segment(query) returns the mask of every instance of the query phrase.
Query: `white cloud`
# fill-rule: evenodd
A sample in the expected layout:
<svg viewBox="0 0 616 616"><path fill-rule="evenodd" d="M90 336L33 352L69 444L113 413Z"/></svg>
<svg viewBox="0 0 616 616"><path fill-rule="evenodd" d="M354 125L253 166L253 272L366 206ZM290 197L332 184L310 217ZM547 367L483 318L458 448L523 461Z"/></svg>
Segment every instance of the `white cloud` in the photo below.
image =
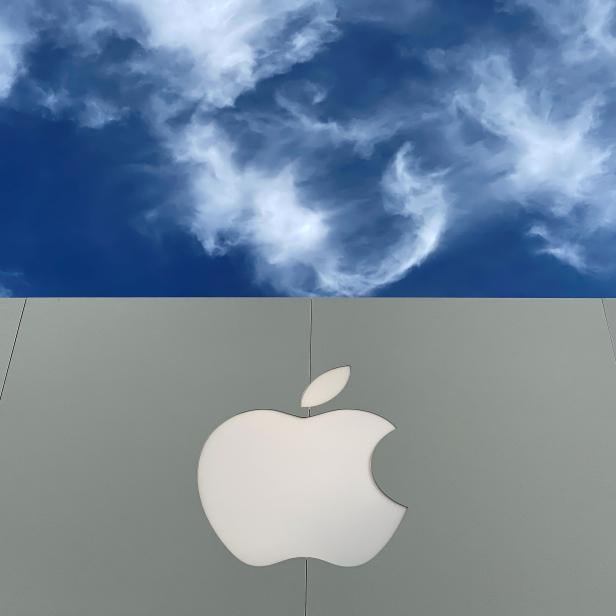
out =
<svg viewBox="0 0 616 616"><path fill-rule="evenodd" d="M378 24L398 30L408 28L419 15L426 11L432 4L431 0L340 0L339 4L342 18L351 21L369 22Z"/></svg>
<svg viewBox="0 0 616 616"><path fill-rule="evenodd" d="M524 6L530 9L540 17L555 37L561 40L562 47L561 51L563 60L573 62L596 61L597 57L604 55L613 56L616 52L616 38L614 30L616 16L615 12L616 6L612 0L514 0L513 5Z"/></svg>
<svg viewBox="0 0 616 616"><path fill-rule="evenodd" d="M15 40L13 33L9 30L0 21L0 99L5 98L10 92L20 66L21 58L21 42Z"/></svg>
<svg viewBox="0 0 616 616"><path fill-rule="evenodd" d="M501 188L518 199L527 200L541 194L552 196L551 208L565 216L578 203L591 201L602 202L602 196L596 192L604 187L602 182L609 170L612 148L598 143L593 135L600 99L593 97L587 99L581 107L568 117L562 117L562 110L555 108L556 102L542 84L531 83L521 84L515 79L510 64L504 56L491 55L474 64L475 87L457 96L458 105L486 129L503 140L502 147L507 155L503 157L503 171L506 182L501 182Z"/></svg>
<svg viewBox="0 0 616 616"><path fill-rule="evenodd" d="M214 125L192 122L170 144L177 161L188 166L195 211L189 216L189 224L208 252L212 254L220 253L235 245L245 245L257 252L266 266L290 267L314 261L316 252L323 250L328 231L324 212L304 206L298 193L295 171L291 166L269 173L251 167L241 168L234 159L234 147L226 135Z"/></svg>
<svg viewBox="0 0 616 616"><path fill-rule="evenodd" d="M267 159L242 160L234 136L224 129L215 110L232 107L240 96L256 87L259 82L310 60L338 36L338 8L334 0L229 0L213 3L196 0L98 0L88 4L48 5L44 16L83 57L96 56L109 32L136 39L142 48L125 68L153 86L154 94L140 101L138 111L147 119L176 164L185 174L187 185L184 206L175 210L185 227L197 237L208 254L217 255L239 246L251 254L258 274L280 290L291 293L367 294L402 277L422 262L439 246L448 220L450 205L443 175L424 170L409 144L399 148L383 173L378 189L365 205L360 224L351 218L357 214L357 201L329 197L308 185L314 160L309 151L349 144L358 156L369 159L376 144L389 140L409 125L403 106L380 108L371 116L321 120L307 108L281 95L277 101L287 114L262 132L267 141L276 142L280 128L294 137ZM72 114L81 125L99 129L127 112L123 105L90 92L73 92L66 83L56 87L33 85L36 101L53 115ZM378 14L368 4L354 5L352 18L391 24L400 20L395 4L381 6ZM390 221L393 230L381 237L371 237L371 218ZM324 102L328 92L318 84L312 84L311 106ZM189 108L199 109L186 124L177 124L174 119ZM406 22L426 5L418 2L404 11Z"/></svg>
<svg viewBox="0 0 616 616"><path fill-rule="evenodd" d="M547 253L580 270L588 271L603 267L596 259L600 252L593 248L594 259L587 258L589 246L597 241L597 230L616 234L616 173L613 140L614 135L606 121L605 109L611 101L614 78L609 72L589 80L588 71L596 71L598 65L570 64L570 52L579 33L564 29L559 30L562 41L547 51L537 50L526 65L515 72L508 57L500 51L483 52L471 62L471 75L454 96L455 105L493 137L483 139L483 150L474 162L476 180L491 187L487 194L491 199L523 206L541 222L531 227L530 234L542 240L545 246L540 252ZM489 208L490 202L480 200L476 207ZM582 9L592 10L595 0L590 0ZM559 18L566 20L567 11Z"/></svg>
<svg viewBox="0 0 616 616"><path fill-rule="evenodd" d="M544 246L538 252L550 255L580 271L585 271L588 267L587 261L583 253L584 251L582 246L566 239L556 236L549 230L547 226L538 224L533 226L529 231L529 235L540 238L543 242Z"/></svg>
<svg viewBox="0 0 616 616"><path fill-rule="evenodd" d="M33 36L26 24L23 12L28 9L28 3L24 0L24 6L19 10L10 10L10 7L0 7L0 100L4 99L10 94L13 84L24 69L23 62L23 56L25 48Z"/></svg>
<svg viewBox="0 0 616 616"><path fill-rule="evenodd" d="M303 105L278 92L276 100L280 108L286 111L291 121L284 126L288 131L301 132L304 143L321 147L325 145L337 147L344 145L350 145L360 157L365 158L372 156L374 148L377 144L387 141L410 125L408 112L396 111L382 107L379 112L366 117L355 117L342 121L330 119L324 121L320 120ZM326 93L322 90L317 90L317 98L312 101L313 108L326 98Z"/></svg>
<svg viewBox="0 0 616 616"><path fill-rule="evenodd" d="M333 114L326 89L317 82L278 88L277 108L245 112L239 99L269 77L288 73L297 65L311 60L344 31L338 18L407 27L426 6L425 2L411 3L333 0L227 0L219 3L196 0L94 0L87 9L71 11L64 27L89 55L110 30L138 41L142 47L125 68L155 92L140 99L134 111L142 114L187 179L187 196L177 215L211 255L240 247L251 254L259 275L285 293L368 294L403 277L441 247L446 233L468 224L470 210L478 211L475 223L488 212L520 207L540 251L584 272L600 269L608 254L600 244L616 240L616 165L610 116L616 106L615 36L616 2L599 0L510 0L510 5L533 11L548 33L520 51L495 38L429 56L442 77L431 94L434 108L428 112L402 84L392 96L361 115L351 109ZM319 157L371 159L375 188L365 200L342 192L329 193L312 183L313 176L325 177ZM78 123L99 128L128 112L123 103L89 93L84 97L59 90L42 103L52 110L68 106ZM19 74L21 53L30 36L23 24L7 29L9 57L3 81L3 56L0 50L0 96ZM416 147L398 144L423 123L419 132L433 141L420 156ZM266 143L259 152L243 151L242 130ZM458 81L443 78L455 56ZM437 160L448 173L434 172L426 160ZM387 162L376 161L395 144L398 149ZM235 131L226 123L231 117L241 129Z"/></svg>
<svg viewBox="0 0 616 616"><path fill-rule="evenodd" d="M35 85L33 89L36 103L48 111L51 117L58 118L66 114L71 114L80 126L93 129L100 129L111 123L121 120L129 110L120 107L112 102L90 94L77 98L73 96L64 88L51 89L47 90Z"/></svg>
<svg viewBox="0 0 616 616"><path fill-rule="evenodd" d="M147 49L172 55L173 60L172 69L166 76L185 97L205 101L216 107L232 105L238 96L254 87L258 81L287 70L295 64L311 59L324 45L336 36L336 8L331 0L227 0L223 2L204 2L200 0L177 0L171 3L166 0L119 0L123 4L133 8L142 19L145 26L143 32L134 34ZM165 69L161 59L151 58L157 65L154 70ZM177 73L179 65L184 69Z"/></svg>
<svg viewBox="0 0 616 616"><path fill-rule="evenodd" d="M78 120L81 125L88 128L99 129L109 124L120 120L125 115L125 110L121 109L108 101L94 97L87 97L81 104L82 109L78 116Z"/></svg>
<svg viewBox="0 0 616 616"><path fill-rule="evenodd" d="M398 280L412 268L420 264L438 245L446 225L448 205L441 174L421 172L408 144L399 150L382 178L383 209L400 218L402 231L397 241L380 247L375 255L367 256L346 249L334 227L332 211L302 190L297 166L292 164L275 171L264 171L253 165L242 166L236 161L234 147L228 137L215 125L194 121L170 144L177 161L189 167L191 200L194 204L185 221L209 254L217 255L239 245L253 254L258 272L277 288L292 293L323 293L348 295L369 294L379 287Z"/></svg>
<svg viewBox="0 0 616 616"><path fill-rule="evenodd" d="M34 89L36 102L49 112L51 116L57 116L73 104L69 93L63 88L53 89L55 90L45 89L35 84Z"/></svg>
<svg viewBox="0 0 616 616"><path fill-rule="evenodd" d="M382 248L374 259L363 260L356 255L351 255L351 260L357 259L356 266L351 262L347 264L347 270L322 268L321 273L321 288L329 292L350 295L363 295L402 279L411 269L423 263L438 247L446 230L451 206L451 199L447 192L443 172L426 172L421 170L410 144L406 142L397 152L382 177L381 184L384 211L400 218L400 237Z"/></svg>
<svg viewBox="0 0 616 616"><path fill-rule="evenodd" d="M11 288L12 284L10 283L19 282L23 282L23 273L19 271L11 270L0 270L0 298L9 298L14 296L14 292Z"/></svg>
<svg viewBox="0 0 616 616"><path fill-rule="evenodd" d="M385 216L399 218L399 237L375 241L370 254L361 254L345 243L341 232L347 221L348 204L330 201L326 196L315 197L304 185L305 162L300 151L272 162L240 161L235 143L211 115L212 108L232 105L238 96L254 87L261 79L283 72L315 56L336 34L336 8L328 0L297 0L289 1L234 0L213 5L184 0L171 5L163 1L122 0L138 10L146 26L139 39L153 54L137 68L165 76L167 87L175 88L181 99L205 101L202 112L181 130L167 127L168 108L154 108L153 118L160 134L177 164L186 170L190 191L190 206L183 214L184 222L210 254L219 254L240 246L252 254L258 274L282 291L294 293L367 294L400 278L426 258L437 246L445 227L448 206L440 175L422 172L409 147L401 147L382 179L382 203L373 206ZM338 144L349 143L363 156L369 156L374 145L398 132L401 119L390 116L345 122L321 122L282 97L278 98L294 123L290 130L304 132L303 146L308 148L307 134ZM312 103L321 103L327 94L316 85ZM267 140L278 139L275 129L265 134ZM169 76L168 67L172 65L174 76Z"/></svg>

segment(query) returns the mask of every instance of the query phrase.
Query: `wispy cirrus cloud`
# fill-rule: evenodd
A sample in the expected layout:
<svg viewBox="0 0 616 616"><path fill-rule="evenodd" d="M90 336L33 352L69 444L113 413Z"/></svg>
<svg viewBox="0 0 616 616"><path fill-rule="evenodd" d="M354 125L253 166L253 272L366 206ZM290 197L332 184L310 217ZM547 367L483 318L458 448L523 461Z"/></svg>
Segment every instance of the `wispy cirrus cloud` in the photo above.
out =
<svg viewBox="0 0 616 616"><path fill-rule="evenodd" d="M106 36L114 34L137 41L141 50L124 65L131 75L152 84L151 94L139 100L137 112L146 118L186 180L183 206L174 210L178 221L198 238L206 252L216 256L239 247L251 254L259 277L285 293L365 294L397 280L423 261L436 248L446 227L448 205L443 176L421 168L418 155L407 145L401 145L384 168L375 171L376 186L369 200L350 197L347 203L309 187L316 151L347 144L359 157L370 158L376 144L386 142L403 129L407 121L401 113L362 118L320 120L304 107L280 94L276 99L279 120L252 128L268 143L285 136L273 156L240 160L241 143L220 124L217 111L234 106L238 98L271 76L280 75L315 57L339 36L339 8L332 0L294 0L290 1L238 0L215 4L181 0L172 4L159 0L101 0L58 12L42 9L44 21L57 29L57 35L88 57L99 52ZM81 124L95 129L121 118L124 103L107 101L93 94L77 95L64 85L56 90L35 86L39 103L54 115L70 113ZM369 16L358 6L353 9L353 19L388 21L392 6L380 16L375 9ZM380 237L370 237L371 221L389 221L390 232ZM198 109L183 126L177 124L177 117L190 108ZM317 104L328 95L317 87L313 104ZM362 208L362 222L353 219Z"/></svg>
<svg viewBox="0 0 616 616"><path fill-rule="evenodd" d="M206 251L211 254L221 254L236 246L246 246L257 253L261 267L278 269L287 276L286 284L292 285L293 270L299 269L316 260L319 254L326 249L328 226L323 212L305 205L300 194L295 170L292 165L269 172L247 165L240 166L235 159L234 147L230 139L212 123L196 122L191 123L172 139L169 145L179 163L185 165L188 176L191 207L184 214L187 225L199 239Z"/></svg>
<svg viewBox="0 0 616 616"><path fill-rule="evenodd" d="M488 197L525 208L536 221L529 226L529 234L544 243L540 250L583 272L603 271L611 267L610 239L616 232L616 173L614 143L615 134L610 125L610 110L616 102L614 91L616 80L606 54L611 54L607 31L615 8L611 5L588 0L581 3L543 1L530 3L541 27L547 27L553 37L544 47L538 45L527 57L514 63L511 52L505 49L478 50L470 54L465 86L457 88L453 97L455 106L465 118L479 125L487 134L476 166L480 178L491 187Z"/></svg>
<svg viewBox="0 0 616 616"><path fill-rule="evenodd" d="M278 288L293 293L317 292L352 295L362 295L400 279L409 269L418 265L435 249L446 226L448 203L441 173L421 171L408 143L400 148L382 175L379 202L384 214L398 220L394 243L386 248L376 244L362 254L347 248L338 228L349 215L338 202L331 208L321 203L302 186L303 178L296 161L282 168L268 171L249 165L239 166L234 159L234 147L226 135L212 125L193 123L174 139L170 147L180 163L187 164L192 208L184 213L185 223L198 238L207 252L216 255L241 245L254 253L259 273ZM384 241L393 242L389 235Z"/></svg>
<svg viewBox="0 0 616 616"><path fill-rule="evenodd" d="M254 87L260 80L285 72L294 65L309 60L330 41L337 36L335 4L329 0L230 0L226 2L196 2L192 0L181 0L171 3L164 0L120 0L119 4L133 9L140 21L142 29L133 36L151 53L143 62L142 68L147 71L153 71L165 77L168 87L175 88L176 94L216 107L232 106L238 96Z"/></svg>
<svg viewBox="0 0 616 616"><path fill-rule="evenodd" d="M579 2L575 0L512 0L509 4L510 8L525 7L537 16L542 23L559 42L561 58L565 61L575 63L579 62L583 63L616 54L616 39L613 28L616 8L612 0L583 0Z"/></svg>
<svg viewBox="0 0 616 616"><path fill-rule="evenodd" d="M0 284L0 298L7 298L12 297L13 294L11 290L7 287L1 283Z"/></svg>
<svg viewBox="0 0 616 616"><path fill-rule="evenodd" d="M405 110L384 106L377 115L356 116L349 119L321 119L315 113L318 109L318 104L327 98L327 92L322 89L314 89L314 95L308 104L292 99L279 91L274 98L282 113L278 115L278 124L288 132L295 133L304 143L313 147L337 147L346 145L354 149L360 157L370 158L376 145L387 141L401 132L411 124L408 114Z"/></svg>
<svg viewBox="0 0 616 616"><path fill-rule="evenodd" d="M602 100L594 95L587 98L573 111L556 102L555 95L531 77L524 82L517 81L507 57L493 54L473 63L474 86L458 93L455 98L458 108L499 139L492 149L500 154L501 170L499 184L502 190L518 200L525 202L543 193L548 199L542 202L557 214L567 215L580 202L595 202L598 206L602 200L597 191L609 172L612 146L602 144L596 137Z"/></svg>
<svg viewBox="0 0 616 616"><path fill-rule="evenodd" d="M26 16L30 6L29 1L25 0L22 5L9 5L0 10L0 101L8 96L14 83L24 68L24 50L34 35L28 25Z"/></svg>
<svg viewBox="0 0 616 616"><path fill-rule="evenodd" d="M587 274L610 269L616 223L613 131L609 119L616 106L616 79L612 67L616 45L612 30L615 3L596 0L512 0L505 5L512 16L526 15L534 25L514 40L503 35L453 44L445 49L412 49L412 24L419 19L429 20L431 4L334 0L236 0L209 4L192 0L101 0L53 2L33 1L28 13L16 8L0 8L0 98L7 98L17 80L28 81L25 50L35 46L41 31L71 50L69 61L85 78L46 83L30 79L30 96L53 116L69 116L80 124L97 130L133 114L143 119L183 181L174 200L173 216L212 257L239 249L250 255L259 279L285 293L369 294L402 278L442 248L457 231L478 228L484 218L509 210L524 211L527 231L538 251ZM337 52L354 59L362 50L344 48L345 35L356 26L391 32L396 42L380 64L354 64L355 80L373 80L375 91L362 98L362 84L345 82L347 65L336 65ZM130 52L103 65L97 64L116 41L130 42ZM413 66L428 77L407 82L405 71ZM400 59L399 74L388 76L394 59ZM355 96L346 97L341 81L354 87Z"/></svg>
<svg viewBox="0 0 616 616"><path fill-rule="evenodd" d="M142 13L144 31L138 38L152 53L134 69L165 76L165 68L173 67L173 76L164 82L184 100L199 100L202 108L181 131L167 130L168 108L150 107L150 115L175 161L187 172L190 199L182 220L213 256L239 246L252 254L258 274L279 290L295 293L365 294L400 278L420 262L435 248L445 227L447 210L440 177L421 171L407 147L401 148L383 177L383 187L364 217L391 217L401 221L401 229L388 238L373 239L374 246L367 254L356 251L340 231L356 207L321 195L317 198L305 185L310 175L310 147L306 134L316 137L312 147L321 148L325 138L334 143L350 143L360 155L369 156L374 144L386 140L397 132L397 125L382 119L349 122L320 122L283 97L276 99L291 120L284 127L290 145L273 160L240 160L234 138L219 125L215 111L233 105L238 97L254 88L258 82L310 60L338 36L337 7L327 0L297 0L293 2L231 2L196 11L193 2L182 2L171 7L167 3L128 1ZM279 139L278 126L260 126L261 136L266 141ZM429 200L433 199L435 214L429 212ZM297 141L298 131L305 135Z"/></svg>

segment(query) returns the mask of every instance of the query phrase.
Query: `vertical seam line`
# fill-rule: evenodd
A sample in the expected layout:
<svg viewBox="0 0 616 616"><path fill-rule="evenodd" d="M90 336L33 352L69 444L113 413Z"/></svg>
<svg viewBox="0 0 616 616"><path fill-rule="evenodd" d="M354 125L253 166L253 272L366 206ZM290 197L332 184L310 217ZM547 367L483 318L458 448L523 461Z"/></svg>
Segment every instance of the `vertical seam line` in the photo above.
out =
<svg viewBox="0 0 616 616"><path fill-rule="evenodd" d="M308 357L309 385L312 381L312 348L313 326L313 299L310 297L309 304L309 350ZM304 597L304 616L307 616L308 588L308 557L305 561ZM308 407L307 414L309 418L311 415L311 409Z"/></svg>
<svg viewBox="0 0 616 616"><path fill-rule="evenodd" d="M27 298L25 298L23 303L14 338L5 373L0 391L0 402L2 399L12 361L22 321L27 301Z"/></svg>
<svg viewBox="0 0 616 616"><path fill-rule="evenodd" d="M607 314L604 298L601 298L601 301L605 320L611 344L612 352L614 360L616 361L616 349L612 332Z"/></svg>
<svg viewBox="0 0 616 616"><path fill-rule="evenodd" d="M309 384L312 380L312 346L313 324L313 301L314 300L310 299L309 326L309 362L308 360L309 368ZM308 416L312 415L311 414L311 408L308 408Z"/></svg>

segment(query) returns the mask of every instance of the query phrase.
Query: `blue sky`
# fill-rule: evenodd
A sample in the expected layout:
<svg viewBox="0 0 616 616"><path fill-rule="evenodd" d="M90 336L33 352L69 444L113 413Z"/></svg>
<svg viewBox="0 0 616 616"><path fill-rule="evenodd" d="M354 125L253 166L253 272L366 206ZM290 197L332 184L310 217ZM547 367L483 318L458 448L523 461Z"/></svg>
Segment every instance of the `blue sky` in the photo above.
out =
<svg viewBox="0 0 616 616"><path fill-rule="evenodd" d="M20 296L217 295L556 296L614 296L616 289L616 186L613 113L616 107L616 16L614 2L606 0L512 0L465 2L450 0L174 0L4 0L0 14L0 294Z"/></svg>

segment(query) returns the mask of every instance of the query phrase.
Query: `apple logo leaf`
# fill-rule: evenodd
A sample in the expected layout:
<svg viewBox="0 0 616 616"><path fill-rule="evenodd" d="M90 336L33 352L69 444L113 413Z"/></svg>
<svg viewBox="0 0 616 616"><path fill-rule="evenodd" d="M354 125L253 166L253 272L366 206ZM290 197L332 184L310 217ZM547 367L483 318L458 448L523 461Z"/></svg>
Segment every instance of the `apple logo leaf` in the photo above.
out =
<svg viewBox="0 0 616 616"><path fill-rule="evenodd" d="M350 376L350 366L341 366L328 371L315 378L308 386L304 392L301 399L301 408L312 408L323 404L329 401L339 394L348 383Z"/></svg>

